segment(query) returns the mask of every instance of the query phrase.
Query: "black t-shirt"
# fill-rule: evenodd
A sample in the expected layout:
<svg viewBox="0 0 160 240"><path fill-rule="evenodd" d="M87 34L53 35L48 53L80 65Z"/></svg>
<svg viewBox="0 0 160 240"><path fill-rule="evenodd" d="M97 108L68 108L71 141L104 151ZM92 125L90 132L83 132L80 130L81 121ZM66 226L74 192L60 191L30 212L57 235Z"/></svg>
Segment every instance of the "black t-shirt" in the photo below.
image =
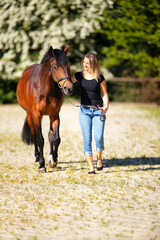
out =
<svg viewBox="0 0 160 240"><path fill-rule="evenodd" d="M83 77L83 73L82 72L79 72L75 73L75 75L76 80L80 83L81 101L81 104L86 105L102 105L103 102L101 96L100 88L100 84L103 80L104 82L104 76L101 74L100 73L98 81L95 79L88 80Z"/></svg>

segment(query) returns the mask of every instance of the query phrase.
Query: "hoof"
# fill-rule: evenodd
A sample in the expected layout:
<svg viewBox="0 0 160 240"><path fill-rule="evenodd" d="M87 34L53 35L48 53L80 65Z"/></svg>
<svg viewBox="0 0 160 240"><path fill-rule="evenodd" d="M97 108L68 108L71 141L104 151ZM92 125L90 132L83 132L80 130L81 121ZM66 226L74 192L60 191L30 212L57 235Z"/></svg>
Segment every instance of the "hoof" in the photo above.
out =
<svg viewBox="0 0 160 240"><path fill-rule="evenodd" d="M49 167L51 168L55 168L57 166L57 162L58 161L54 162L51 154L49 157Z"/></svg>
<svg viewBox="0 0 160 240"><path fill-rule="evenodd" d="M43 168L39 168L39 173L46 173L46 168L44 166Z"/></svg>
<svg viewBox="0 0 160 240"><path fill-rule="evenodd" d="M49 167L51 168L55 168L57 166L57 162L55 162L52 160L53 161L49 160Z"/></svg>

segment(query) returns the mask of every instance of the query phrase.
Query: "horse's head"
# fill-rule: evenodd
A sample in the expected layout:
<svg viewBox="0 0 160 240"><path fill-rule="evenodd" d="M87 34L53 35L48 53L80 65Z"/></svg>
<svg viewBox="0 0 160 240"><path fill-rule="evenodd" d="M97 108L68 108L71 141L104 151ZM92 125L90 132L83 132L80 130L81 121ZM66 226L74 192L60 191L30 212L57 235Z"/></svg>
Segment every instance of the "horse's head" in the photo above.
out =
<svg viewBox="0 0 160 240"><path fill-rule="evenodd" d="M68 59L66 55L69 49L69 45L67 45L63 52L63 50L56 49L52 49L52 47L50 47L50 49L52 52L52 56L50 60L51 68L51 73L53 78L56 83L57 81L58 86L60 87L64 94L68 95L72 93L73 89L73 84L71 80L69 74L70 76L70 65Z"/></svg>

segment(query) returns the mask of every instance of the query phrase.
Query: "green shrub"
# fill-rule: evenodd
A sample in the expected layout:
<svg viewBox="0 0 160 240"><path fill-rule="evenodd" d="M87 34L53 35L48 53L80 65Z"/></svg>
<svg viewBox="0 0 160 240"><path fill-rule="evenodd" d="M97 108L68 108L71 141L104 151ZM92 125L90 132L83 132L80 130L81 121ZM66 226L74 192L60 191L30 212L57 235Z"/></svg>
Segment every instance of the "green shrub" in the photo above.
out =
<svg viewBox="0 0 160 240"><path fill-rule="evenodd" d="M1 80L0 83L0 104L7 103L11 103L16 102L16 91L17 81L5 81Z"/></svg>

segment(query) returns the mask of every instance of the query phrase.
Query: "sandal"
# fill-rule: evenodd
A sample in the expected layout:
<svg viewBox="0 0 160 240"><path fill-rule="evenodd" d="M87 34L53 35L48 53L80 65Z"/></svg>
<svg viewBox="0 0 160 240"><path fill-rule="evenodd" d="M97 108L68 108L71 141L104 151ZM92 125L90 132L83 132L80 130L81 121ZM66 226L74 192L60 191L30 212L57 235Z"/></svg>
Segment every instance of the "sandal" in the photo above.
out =
<svg viewBox="0 0 160 240"><path fill-rule="evenodd" d="M103 163L101 167L97 167L96 165L97 170L99 171L103 170Z"/></svg>
<svg viewBox="0 0 160 240"><path fill-rule="evenodd" d="M97 167L98 172L99 171L103 170L103 163L101 167Z"/></svg>
<svg viewBox="0 0 160 240"><path fill-rule="evenodd" d="M95 174L95 171L89 171L88 174Z"/></svg>

